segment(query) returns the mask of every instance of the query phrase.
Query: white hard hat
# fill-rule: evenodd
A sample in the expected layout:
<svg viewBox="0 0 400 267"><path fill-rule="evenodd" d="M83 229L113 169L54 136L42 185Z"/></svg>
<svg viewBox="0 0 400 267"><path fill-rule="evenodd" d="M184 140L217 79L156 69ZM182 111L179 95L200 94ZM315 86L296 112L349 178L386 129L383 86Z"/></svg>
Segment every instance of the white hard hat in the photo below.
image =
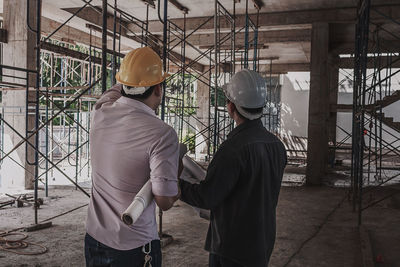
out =
<svg viewBox="0 0 400 267"><path fill-rule="evenodd" d="M266 82L257 72L247 69L243 69L238 72L231 78L230 82L223 86L223 88L225 95L230 101L234 103L240 114L248 119L253 120L259 118L262 114L262 110L260 113L256 114L245 111L243 108L248 108L252 109L261 108L265 106L266 102Z"/></svg>

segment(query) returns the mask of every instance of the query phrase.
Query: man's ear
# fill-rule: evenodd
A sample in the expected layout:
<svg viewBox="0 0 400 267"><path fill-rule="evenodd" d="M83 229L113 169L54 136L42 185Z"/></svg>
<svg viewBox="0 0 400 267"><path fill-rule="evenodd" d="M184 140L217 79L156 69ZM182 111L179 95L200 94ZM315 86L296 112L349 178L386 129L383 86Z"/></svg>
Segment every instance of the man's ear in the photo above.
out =
<svg viewBox="0 0 400 267"><path fill-rule="evenodd" d="M236 111L236 107L234 103L230 101L229 101L227 105L227 107L232 114Z"/></svg>
<svg viewBox="0 0 400 267"><path fill-rule="evenodd" d="M159 84L154 88L154 92L155 96L159 97L162 96L162 88L161 84Z"/></svg>

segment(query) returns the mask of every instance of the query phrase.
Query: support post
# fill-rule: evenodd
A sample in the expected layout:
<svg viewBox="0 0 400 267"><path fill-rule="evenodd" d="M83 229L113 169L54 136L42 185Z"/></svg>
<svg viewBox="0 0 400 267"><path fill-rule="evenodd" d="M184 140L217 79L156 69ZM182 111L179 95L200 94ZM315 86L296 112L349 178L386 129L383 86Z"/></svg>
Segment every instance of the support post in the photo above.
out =
<svg viewBox="0 0 400 267"><path fill-rule="evenodd" d="M331 53L330 52L328 60L328 69L329 91L329 105L330 107L338 103L338 95L339 73L339 56ZM328 154L328 161L332 168L335 163L336 153L336 137L337 111L332 109L329 113L328 122L328 142L330 146Z"/></svg>
<svg viewBox="0 0 400 267"><path fill-rule="evenodd" d="M308 131L307 167L306 172L306 183L309 185L317 185L321 184L322 178L325 173L328 161L328 129L329 107L329 91L328 68L329 28L329 23L312 23L311 55L311 64L309 106Z"/></svg>
<svg viewBox="0 0 400 267"><path fill-rule="evenodd" d="M3 17L4 27L8 32L8 43L3 44L3 51L2 64L12 67L34 70L37 68L37 53L35 49L37 40L36 34L28 29L27 19L27 14L29 14L29 22L32 29L36 30L38 0L29 0L29 9L27 1L3 0ZM20 146L16 151L12 152L10 156L25 168L15 167L15 163L11 159L7 158L3 160L1 169L2 183L2 188L18 188L33 189L35 177L35 166L27 164L27 160L31 162L35 162L35 151L31 148L25 149L25 146ZM24 135L28 127L30 130L35 128L35 112L26 113L27 103L27 96L25 91L13 91L3 91L2 102L4 109L3 118L20 134ZM3 68L3 74L9 75L9 77L2 77L3 81L16 83L33 87L36 85L36 74L32 73L28 75L22 71ZM9 151L20 141L20 137L12 130L5 125L4 132L4 148L5 152ZM31 101L36 97L34 92L30 92L29 97ZM30 142L34 143L34 137L32 137Z"/></svg>

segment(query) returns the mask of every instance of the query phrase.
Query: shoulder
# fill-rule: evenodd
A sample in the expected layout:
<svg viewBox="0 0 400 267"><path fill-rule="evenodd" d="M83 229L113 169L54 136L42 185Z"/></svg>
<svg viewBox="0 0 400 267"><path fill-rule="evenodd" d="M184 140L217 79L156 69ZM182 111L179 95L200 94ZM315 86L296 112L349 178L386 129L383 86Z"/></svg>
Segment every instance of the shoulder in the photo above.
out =
<svg viewBox="0 0 400 267"><path fill-rule="evenodd" d="M98 100L94 106L94 111L98 110L99 109L105 104L113 103L118 99L122 96L121 95L122 85L118 84L115 84L115 85L103 93L99 100Z"/></svg>
<svg viewBox="0 0 400 267"><path fill-rule="evenodd" d="M256 128L246 130L230 139L227 140L225 145L229 148L227 152L230 153L234 152L240 154L242 154L252 148L259 148L260 144L262 144L266 147L277 147L280 149L285 150L284 144L282 142L277 136L273 134L263 127L254 127Z"/></svg>
<svg viewBox="0 0 400 267"><path fill-rule="evenodd" d="M167 140L172 140L178 142L178 139L177 134L173 127L172 127L163 121L156 117L152 117L152 118L157 126L157 134L160 139Z"/></svg>

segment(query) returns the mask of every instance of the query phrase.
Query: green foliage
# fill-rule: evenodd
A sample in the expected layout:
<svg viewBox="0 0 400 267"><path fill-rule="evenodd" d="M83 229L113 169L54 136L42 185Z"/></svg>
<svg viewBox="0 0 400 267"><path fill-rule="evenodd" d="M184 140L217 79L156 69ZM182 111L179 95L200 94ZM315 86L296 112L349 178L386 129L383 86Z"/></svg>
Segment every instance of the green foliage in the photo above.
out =
<svg viewBox="0 0 400 267"><path fill-rule="evenodd" d="M187 145L188 149L191 153L195 153L195 135L194 133L190 133L185 136L184 135L183 142L183 143Z"/></svg>
<svg viewBox="0 0 400 267"><path fill-rule="evenodd" d="M222 89L223 88L218 87L217 92L217 98L218 106L220 107L224 107L226 104L226 98L224 93ZM211 97L210 98L211 102L211 106L214 106L215 104L215 87L211 87L210 89L211 93Z"/></svg>

